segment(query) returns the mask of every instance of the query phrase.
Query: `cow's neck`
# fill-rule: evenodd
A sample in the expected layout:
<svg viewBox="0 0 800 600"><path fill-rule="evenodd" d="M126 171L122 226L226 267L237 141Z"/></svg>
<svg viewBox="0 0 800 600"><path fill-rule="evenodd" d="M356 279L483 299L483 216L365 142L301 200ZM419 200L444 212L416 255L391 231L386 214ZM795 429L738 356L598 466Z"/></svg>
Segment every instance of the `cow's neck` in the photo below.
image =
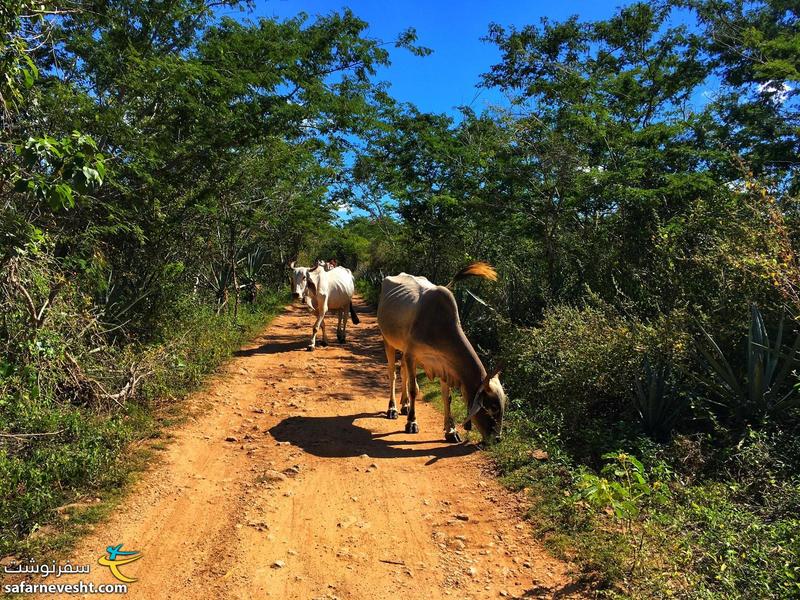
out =
<svg viewBox="0 0 800 600"><path fill-rule="evenodd" d="M486 376L486 371L483 366L474 349L464 334L460 331L460 336L459 343L455 344L450 354L450 366L456 379L459 381L465 402L469 405L474 397Z"/></svg>

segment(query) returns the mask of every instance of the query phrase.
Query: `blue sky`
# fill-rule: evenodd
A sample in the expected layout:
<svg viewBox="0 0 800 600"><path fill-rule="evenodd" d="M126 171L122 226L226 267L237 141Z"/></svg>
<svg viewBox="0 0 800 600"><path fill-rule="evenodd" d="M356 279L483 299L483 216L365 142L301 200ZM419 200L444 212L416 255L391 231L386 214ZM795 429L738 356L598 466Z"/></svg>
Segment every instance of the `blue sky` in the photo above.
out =
<svg viewBox="0 0 800 600"><path fill-rule="evenodd" d="M467 105L479 113L490 105L506 104L500 90L478 88L480 76L501 60L496 46L481 39L488 33L489 25L494 22L506 27L513 25L519 27L539 22L543 16L555 21L561 21L575 14L585 21L607 19L621 7L631 2L622 0L491 1L465 0L458 2L433 0L255 0L255 9L247 14L228 12L229 16L240 19L255 19L262 17L285 19L304 11L312 18L349 7L355 15L369 23L368 36L387 41L395 40L399 34L411 26L417 30L419 44L432 49L433 53L425 57L418 57L405 50L390 46L392 65L378 72L378 80L390 82L389 93L397 100L412 103L425 112L448 113L458 119L458 106ZM363 213L339 210L341 218ZM673 17L680 19L687 16L673 13Z"/></svg>
<svg viewBox="0 0 800 600"><path fill-rule="evenodd" d="M495 90L480 90L476 88L481 74L498 61L499 54L495 46L480 40L487 33L489 23L496 22L504 26L536 23L543 15L558 21L576 14L587 20L606 18L625 2L603 0L527 1L487 1L465 0L461 2L429 0L354 0L347 2L336 0L256 0L256 7L250 17L255 18L260 16L286 18L304 11L311 16L330 13L348 7L358 16L370 24L369 36L390 41L408 27L416 27L420 44L432 48L433 54L427 57L416 57L406 51L392 48L392 66L379 74L379 79L391 82L391 93L397 100L412 102L424 111L455 113L454 106L471 105L478 113L489 104L502 102L502 96Z"/></svg>

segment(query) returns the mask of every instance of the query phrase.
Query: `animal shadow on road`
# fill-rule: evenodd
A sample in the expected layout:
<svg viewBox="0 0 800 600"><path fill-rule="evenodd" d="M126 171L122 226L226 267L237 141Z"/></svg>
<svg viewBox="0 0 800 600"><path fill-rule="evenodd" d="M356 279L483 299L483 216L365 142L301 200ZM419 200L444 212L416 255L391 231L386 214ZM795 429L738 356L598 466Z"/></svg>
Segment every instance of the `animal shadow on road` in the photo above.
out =
<svg viewBox="0 0 800 600"><path fill-rule="evenodd" d="M388 439L392 436L406 435L401 431L377 434L355 424L358 419L382 418L383 413L362 413L358 414L320 417L300 416L288 417L268 431L278 442L288 442L313 455L325 458L338 458L355 457L366 454L373 458L398 458L431 457L427 465L442 459L463 456L476 452L477 448L470 444L449 444L440 439L409 440L404 438L396 439ZM415 447L420 445L428 446L423 448ZM438 444L432 448L429 444Z"/></svg>
<svg viewBox="0 0 800 600"><path fill-rule="evenodd" d="M589 579L579 579L574 581L571 581L555 590L549 587L538 585L525 591L521 597L524 598L548 598L554 600L561 598L590 597L593 588L592 583Z"/></svg>
<svg viewBox="0 0 800 600"><path fill-rule="evenodd" d="M308 344L308 339L299 337L295 334L284 336L271 335L269 341L259 347L235 351L233 355L239 357L247 357L262 354L274 354L295 351L305 349Z"/></svg>

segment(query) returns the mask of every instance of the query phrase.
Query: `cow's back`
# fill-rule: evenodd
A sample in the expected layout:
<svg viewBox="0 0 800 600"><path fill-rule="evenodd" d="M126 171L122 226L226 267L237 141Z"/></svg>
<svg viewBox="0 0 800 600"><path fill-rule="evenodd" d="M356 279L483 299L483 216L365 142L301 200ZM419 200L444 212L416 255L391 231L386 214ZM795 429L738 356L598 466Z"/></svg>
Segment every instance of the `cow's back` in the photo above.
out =
<svg viewBox="0 0 800 600"><path fill-rule="evenodd" d="M378 324L384 337L394 347L405 352L410 344L420 337L415 333L419 328L420 320L424 320L430 311L423 308L436 301L442 292L449 293L445 289L435 285L425 278L403 273L383 279L378 306Z"/></svg>
<svg viewBox="0 0 800 600"><path fill-rule="evenodd" d="M354 279L350 270L343 267L337 267L324 273L327 280L328 310L335 310L347 307L351 302L354 291Z"/></svg>

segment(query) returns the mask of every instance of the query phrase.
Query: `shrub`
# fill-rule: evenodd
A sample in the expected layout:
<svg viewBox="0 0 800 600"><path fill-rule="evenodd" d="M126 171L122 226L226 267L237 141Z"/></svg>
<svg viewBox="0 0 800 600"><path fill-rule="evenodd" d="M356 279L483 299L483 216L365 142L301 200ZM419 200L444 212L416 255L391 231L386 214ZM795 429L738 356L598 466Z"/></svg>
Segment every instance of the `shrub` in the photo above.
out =
<svg viewBox="0 0 800 600"><path fill-rule="evenodd" d="M505 379L509 394L517 403L528 410L537 410L545 406L562 414L566 426L579 435L587 418L624 419L631 423L639 419L636 413L634 388L641 369L643 355L656 357L659 362L671 361L678 363L686 359L687 333L675 324L681 320L676 316L666 317L649 324L625 318L610 306L596 301L582 308L559 306L547 312L539 328L507 329L503 337L503 357L506 362ZM670 427L673 423L672 410L664 409L662 420ZM675 403L671 396L662 393L660 397L664 402Z"/></svg>
<svg viewBox="0 0 800 600"><path fill-rule="evenodd" d="M382 277L375 274L374 275L362 276L356 279L355 285L356 291L364 300L364 301L373 306L377 306L380 293Z"/></svg>
<svg viewBox="0 0 800 600"><path fill-rule="evenodd" d="M187 295L175 300L176 322L166 323L152 337L161 341L144 344L133 343L122 348L102 344L96 352L85 352L82 339L75 335L76 323L55 309L47 327L34 333L25 362L0 362L0 471L0 555L21 550L28 534L54 518L53 509L82 495L122 485L131 467L126 449L127 443L156 434L161 405L192 389L267 321L289 299L286 293L258 295L255 303L242 306L237 320ZM136 364L147 364L148 375L133 393L115 401L102 402L85 388L86 382L113 389L120 383L118 375ZM68 349L78 357L74 364L65 358ZM76 384L73 380L78 373L87 379Z"/></svg>

